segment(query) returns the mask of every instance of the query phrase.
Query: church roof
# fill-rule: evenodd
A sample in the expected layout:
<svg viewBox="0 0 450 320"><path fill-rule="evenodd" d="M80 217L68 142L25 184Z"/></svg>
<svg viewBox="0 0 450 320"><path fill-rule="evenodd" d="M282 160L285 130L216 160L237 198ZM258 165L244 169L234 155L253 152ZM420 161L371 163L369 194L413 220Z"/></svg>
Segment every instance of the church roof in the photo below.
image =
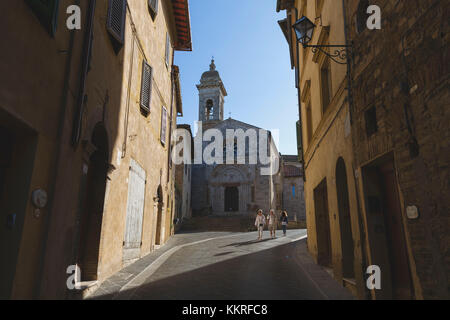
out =
<svg viewBox="0 0 450 320"><path fill-rule="evenodd" d="M219 126L225 123L236 123L237 127L251 128L258 129L262 129L260 128L255 126L238 120L234 119L230 117L230 118L224 120L220 122L217 126ZM225 125L226 127L226 124Z"/></svg>

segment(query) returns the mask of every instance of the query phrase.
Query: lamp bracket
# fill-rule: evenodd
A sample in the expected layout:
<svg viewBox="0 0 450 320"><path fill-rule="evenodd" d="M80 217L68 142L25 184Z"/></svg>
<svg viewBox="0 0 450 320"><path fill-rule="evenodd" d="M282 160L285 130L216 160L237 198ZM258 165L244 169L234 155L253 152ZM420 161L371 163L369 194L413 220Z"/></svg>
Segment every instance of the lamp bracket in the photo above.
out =
<svg viewBox="0 0 450 320"><path fill-rule="evenodd" d="M303 45L304 48L312 48L312 53L317 53L318 50L327 56L335 62L342 65L346 65L347 63L347 58L351 48L352 48L352 45ZM326 48L334 48L333 53L330 53L323 49Z"/></svg>

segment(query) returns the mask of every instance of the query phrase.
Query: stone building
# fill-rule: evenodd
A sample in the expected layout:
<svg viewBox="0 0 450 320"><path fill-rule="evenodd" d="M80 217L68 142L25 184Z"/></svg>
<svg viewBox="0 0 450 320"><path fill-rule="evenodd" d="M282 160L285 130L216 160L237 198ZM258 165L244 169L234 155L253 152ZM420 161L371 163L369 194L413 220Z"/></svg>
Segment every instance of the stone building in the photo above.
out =
<svg viewBox="0 0 450 320"><path fill-rule="evenodd" d="M66 26L66 9L74 2L66 0L42 1L27 0L0 3L0 9L7 14L0 22L7 45L0 51L0 111L1 149L7 151L0 154L0 204L1 226L0 293L2 298L67 298L77 296L77 291L67 286L67 278L79 267L79 276L84 285L94 286L132 261L147 254L165 242L173 232L174 193L174 171L170 164L170 155L172 132L176 127L176 116L182 112L177 69L173 64L174 50L191 50L188 0L118 0L80 1L82 30L69 30Z"/></svg>
<svg viewBox="0 0 450 320"><path fill-rule="evenodd" d="M393 1L379 0L365 1L347 0L346 5L347 35L354 43L351 67L353 99L351 111L353 121L352 130L355 158L355 169L365 230L368 264L380 265L385 285L380 289L371 292L373 298L382 299L398 298L403 299L448 299L450 295L450 222L449 214L450 200L449 168L450 114L450 71L449 67L450 41L449 24L450 8L446 0L420 1L412 5L407 1ZM365 27L368 4L380 6L382 17L381 30L370 30Z"/></svg>
<svg viewBox="0 0 450 320"><path fill-rule="evenodd" d="M291 63L296 73L301 119L301 156L305 170L305 194L307 217L309 250L318 263L332 267L334 276L360 298L387 299L412 299L449 298L449 251L448 186L449 87L448 78L449 10L444 1L421 1L419 5L410 5L407 1L367 0L330 1L277 0L277 10L286 10L287 17L279 23L289 43ZM305 15L316 25L311 45L352 45L343 62L346 66L331 62L321 51L302 47L297 41L291 25ZM382 289L369 291L366 286L366 268L372 265L380 266ZM368 30L367 25L369 5L378 5L383 18L381 30Z"/></svg>
<svg viewBox="0 0 450 320"><path fill-rule="evenodd" d="M348 82L346 66L334 62L322 52L311 48L303 48L297 41L292 25L304 15L317 24L311 44L345 44L343 10L341 1L279 0L277 4L277 10L286 10L286 18L279 23L288 41L292 66L296 74L296 86L298 90L300 121L299 147L305 181L304 190L308 236L308 249L317 263L331 269L335 279L348 288L358 297L365 297L364 265L355 179L352 174L354 165L350 117L347 89Z"/></svg>
<svg viewBox="0 0 450 320"><path fill-rule="evenodd" d="M187 163L183 163L176 166L175 178L176 200L175 218L176 220L176 231L180 228L184 220L192 218L191 192L192 165ZM179 124L177 129L183 129L188 131L191 138L191 146L193 147L192 131L190 125ZM191 149L191 162L193 159L193 152ZM180 154L183 156L183 153Z"/></svg>
<svg viewBox="0 0 450 320"><path fill-rule="evenodd" d="M254 215L257 209L262 208L266 214L270 208L275 209L277 192L275 188L275 184L280 184L279 155L273 140L266 130L229 118L224 121L224 98L228 94L213 61L210 66L210 70L203 73L200 83L197 87L199 91L199 115L198 130L195 139L196 146L202 155L209 144L202 137L209 132L220 132L223 138L223 148L221 142L215 153L218 160L213 163L197 162L192 166L192 211L194 216L217 215ZM260 158L257 151L260 143L259 139L262 134L267 135L268 155L272 162L264 164L259 161L249 161L253 156ZM227 140L227 130L232 130L234 135L239 130L247 135L242 141L234 136ZM278 166L272 170L273 174L263 175L261 170L270 166ZM232 164L226 161L227 155L231 151ZM243 162L238 161L238 155L242 158ZM241 147L242 155L238 154Z"/></svg>
<svg viewBox="0 0 450 320"><path fill-rule="evenodd" d="M280 210L286 210L288 213L289 219L296 222L302 222L306 220L304 194L304 185L302 167L297 155L282 155L282 179L283 183L282 186L281 203Z"/></svg>

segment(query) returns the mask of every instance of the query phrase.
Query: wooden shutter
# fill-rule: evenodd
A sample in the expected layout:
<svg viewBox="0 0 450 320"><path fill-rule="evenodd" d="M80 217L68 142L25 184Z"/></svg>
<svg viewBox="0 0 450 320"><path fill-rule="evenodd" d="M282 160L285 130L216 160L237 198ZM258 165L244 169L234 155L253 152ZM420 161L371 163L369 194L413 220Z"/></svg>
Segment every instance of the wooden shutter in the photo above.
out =
<svg viewBox="0 0 450 320"><path fill-rule="evenodd" d="M167 122L167 109L164 107L162 107L161 127L161 142L164 146L166 144L166 140Z"/></svg>
<svg viewBox="0 0 450 320"><path fill-rule="evenodd" d="M31 8L34 12L43 26L47 29L51 36L55 35L57 27L58 14L59 4L59 0L26 0L26 2Z"/></svg>
<svg viewBox="0 0 450 320"><path fill-rule="evenodd" d="M150 65L144 60L142 66L141 88L141 100L140 104L143 111L148 114L150 111L151 94L152 88L152 75L153 71Z"/></svg>
<svg viewBox="0 0 450 320"><path fill-rule="evenodd" d="M127 4L126 0L109 0L109 6L107 20L107 29L116 41L122 45L124 44L125 27L126 13L126 4Z"/></svg>
<svg viewBox="0 0 450 320"><path fill-rule="evenodd" d="M151 16L152 16L152 20L153 18L154 20L158 13L158 1L160 0L148 0L148 4Z"/></svg>
<svg viewBox="0 0 450 320"><path fill-rule="evenodd" d="M126 226L123 247L123 261L139 258L142 238L142 232L144 208L146 176L146 172L138 163L131 159L128 187L128 200L127 205Z"/></svg>

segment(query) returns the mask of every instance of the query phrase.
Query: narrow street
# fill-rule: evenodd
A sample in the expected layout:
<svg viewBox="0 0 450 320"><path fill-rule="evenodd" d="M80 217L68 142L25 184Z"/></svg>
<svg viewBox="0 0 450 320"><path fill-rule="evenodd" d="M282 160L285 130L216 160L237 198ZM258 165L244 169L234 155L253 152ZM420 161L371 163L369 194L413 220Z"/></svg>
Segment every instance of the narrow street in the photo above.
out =
<svg viewBox="0 0 450 320"><path fill-rule="evenodd" d="M314 264L306 249L306 230L289 230L287 237L282 237L280 230L276 239L269 239L266 231L264 241L256 241L256 233L196 233L175 235L165 246L123 270L104 282L88 299L116 299L145 300L149 299L192 300L259 300L286 300L299 299L305 300L344 299L353 299L352 295L335 281L324 269Z"/></svg>

